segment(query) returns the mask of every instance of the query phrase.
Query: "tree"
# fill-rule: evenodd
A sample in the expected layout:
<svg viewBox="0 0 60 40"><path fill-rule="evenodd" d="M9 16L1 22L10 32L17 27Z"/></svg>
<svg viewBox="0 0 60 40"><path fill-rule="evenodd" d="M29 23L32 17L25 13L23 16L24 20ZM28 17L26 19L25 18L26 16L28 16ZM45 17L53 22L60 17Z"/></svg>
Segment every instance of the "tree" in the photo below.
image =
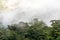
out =
<svg viewBox="0 0 60 40"><path fill-rule="evenodd" d="M34 21L34 24L30 26L27 32L27 34L25 34L25 37L30 39L31 40L47 40L46 36L44 32L43 27L45 27L46 26L44 22L42 21L38 21L36 18Z"/></svg>
<svg viewBox="0 0 60 40"><path fill-rule="evenodd" d="M51 33L51 34L54 39L55 40L57 40L59 38L60 34L60 20L54 20L50 21L52 22L51 26L52 24L52 29L50 33Z"/></svg>

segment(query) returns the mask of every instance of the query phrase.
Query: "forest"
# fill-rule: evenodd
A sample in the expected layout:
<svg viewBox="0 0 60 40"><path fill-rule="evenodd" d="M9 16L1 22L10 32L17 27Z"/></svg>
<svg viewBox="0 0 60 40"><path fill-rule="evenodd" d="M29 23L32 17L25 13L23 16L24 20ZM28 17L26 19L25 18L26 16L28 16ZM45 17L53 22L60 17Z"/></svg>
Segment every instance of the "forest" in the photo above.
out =
<svg viewBox="0 0 60 40"><path fill-rule="evenodd" d="M31 23L24 22L20 22L17 24L7 25L7 28L4 27L4 25L0 24L0 40L60 40L60 20L51 20L50 23L51 21L51 26L46 25L43 21L39 21L38 19L34 19L34 21L29 22Z"/></svg>

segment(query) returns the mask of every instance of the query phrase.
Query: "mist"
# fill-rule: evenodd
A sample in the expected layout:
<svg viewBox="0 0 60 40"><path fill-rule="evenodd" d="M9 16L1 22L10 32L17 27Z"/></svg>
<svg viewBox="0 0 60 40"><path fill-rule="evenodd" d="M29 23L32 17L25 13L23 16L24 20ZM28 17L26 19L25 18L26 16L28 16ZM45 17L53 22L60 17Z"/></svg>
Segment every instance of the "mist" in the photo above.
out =
<svg viewBox="0 0 60 40"><path fill-rule="evenodd" d="M44 21L46 24L50 25L50 22L48 21L56 19L54 20L56 20L60 19L60 0L12 0L14 1L11 0L7 1L5 6L8 8L1 11L0 12L0 21L4 24L6 25L20 22L21 21L28 22L33 18L38 18Z"/></svg>

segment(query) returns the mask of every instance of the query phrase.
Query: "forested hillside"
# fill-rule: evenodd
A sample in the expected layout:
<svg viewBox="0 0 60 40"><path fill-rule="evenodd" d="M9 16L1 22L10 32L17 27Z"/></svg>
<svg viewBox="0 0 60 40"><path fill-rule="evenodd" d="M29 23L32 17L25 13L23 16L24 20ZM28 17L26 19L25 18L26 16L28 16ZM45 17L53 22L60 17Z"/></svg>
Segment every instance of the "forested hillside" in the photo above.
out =
<svg viewBox="0 0 60 40"><path fill-rule="evenodd" d="M0 40L60 40L60 20L51 20L52 24L51 23L51 27L46 25L43 21L38 21L38 19L34 19L34 23L33 21L29 23L21 22L17 24L8 25L7 24L8 28L1 27L4 25L0 24L1 25L0 28Z"/></svg>

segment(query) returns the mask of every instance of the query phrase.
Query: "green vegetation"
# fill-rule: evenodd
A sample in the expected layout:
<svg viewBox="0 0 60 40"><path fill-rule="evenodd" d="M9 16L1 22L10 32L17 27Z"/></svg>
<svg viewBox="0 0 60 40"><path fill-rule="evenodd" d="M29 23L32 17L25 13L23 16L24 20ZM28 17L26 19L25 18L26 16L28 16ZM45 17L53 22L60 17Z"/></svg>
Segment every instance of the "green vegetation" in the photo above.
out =
<svg viewBox="0 0 60 40"><path fill-rule="evenodd" d="M2 27L3 25L1 23L2 26L0 26L1 27L0 30L0 40L60 40L60 20L54 20L50 21L53 23L51 25L52 27L47 26L43 21L39 21L36 19L34 19L34 22L28 23L21 22L18 24L16 24L8 25L8 28L4 28Z"/></svg>

